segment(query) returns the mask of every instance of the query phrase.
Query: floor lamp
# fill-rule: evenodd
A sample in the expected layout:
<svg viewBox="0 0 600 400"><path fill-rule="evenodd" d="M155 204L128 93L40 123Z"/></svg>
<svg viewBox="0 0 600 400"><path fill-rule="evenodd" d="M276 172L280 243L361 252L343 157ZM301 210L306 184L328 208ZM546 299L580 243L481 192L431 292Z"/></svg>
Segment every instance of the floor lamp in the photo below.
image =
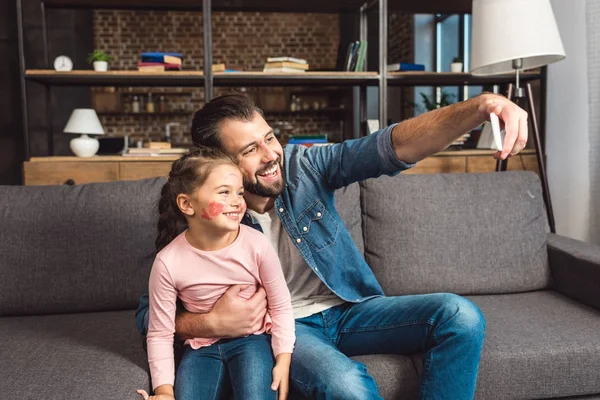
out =
<svg viewBox="0 0 600 400"><path fill-rule="evenodd" d="M510 84L507 96L528 111L530 124L533 128L530 132L534 142L545 204L551 232L555 233L555 225L547 178L543 151L541 145L539 128L533 100L531 85L527 82L526 91L520 85L520 71L546 66L565 58L565 53L551 5L549 0L473 0L472 9L472 26L471 73L476 76L485 76L515 73L515 84ZM506 170L508 160L498 160L496 171ZM521 104L525 99L527 104Z"/></svg>

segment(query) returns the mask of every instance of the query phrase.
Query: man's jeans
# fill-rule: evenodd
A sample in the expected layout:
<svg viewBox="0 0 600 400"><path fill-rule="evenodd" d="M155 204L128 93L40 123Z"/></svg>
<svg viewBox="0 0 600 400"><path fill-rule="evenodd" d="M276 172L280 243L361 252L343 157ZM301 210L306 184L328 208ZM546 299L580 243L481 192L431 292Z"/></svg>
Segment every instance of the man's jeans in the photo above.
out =
<svg viewBox="0 0 600 400"><path fill-rule="evenodd" d="M264 334L232 339L224 339L212 345L195 350L186 345L176 374L175 389L175 399L180 400L196 400L200 399L213 400L228 397L230 391L233 387L233 398L238 399L251 400L276 399L276 392L272 391L270 387L272 383L272 370L274 366L274 360L269 335Z"/></svg>
<svg viewBox="0 0 600 400"><path fill-rule="evenodd" d="M326 399L380 399L375 381L368 373L364 365L347 357L368 354L392 354L411 355L417 353L424 353L424 362L419 391L419 399L447 399L456 400L473 399L486 321L478 308L469 300L453 294L429 294L394 297L378 297L356 304L346 303L305 318L296 320L296 344L292 359L291 384L307 398Z"/></svg>

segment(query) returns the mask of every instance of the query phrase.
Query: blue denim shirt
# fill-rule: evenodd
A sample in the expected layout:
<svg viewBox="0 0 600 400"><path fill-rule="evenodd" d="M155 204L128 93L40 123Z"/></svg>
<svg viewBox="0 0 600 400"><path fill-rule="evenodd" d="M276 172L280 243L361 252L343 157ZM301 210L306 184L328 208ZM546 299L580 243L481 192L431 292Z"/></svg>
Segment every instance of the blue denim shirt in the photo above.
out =
<svg viewBox="0 0 600 400"><path fill-rule="evenodd" d="M283 192L275 201L275 209L285 229L308 265L330 290L343 300L351 302L360 302L369 298L384 294L372 271L357 248L334 206L334 191L355 182L384 175L394 175L413 166L397 159L393 150L391 140L393 125L367 137L329 146L314 146L309 148L299 145L286 146L284 153L284 169L286 185ZM136 315L136 323L141 333L145 334L147 326L148 297L147 293L142 296ZM262 231L260 224L247 212L241 222Z"/></svg>

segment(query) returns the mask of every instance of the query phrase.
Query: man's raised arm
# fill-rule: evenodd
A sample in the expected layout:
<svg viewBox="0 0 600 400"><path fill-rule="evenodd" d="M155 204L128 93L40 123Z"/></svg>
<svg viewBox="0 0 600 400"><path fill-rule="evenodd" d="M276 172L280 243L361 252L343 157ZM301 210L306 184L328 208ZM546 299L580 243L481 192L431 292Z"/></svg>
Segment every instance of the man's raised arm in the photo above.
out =
<svg viewBox="0 0 600 400"><path fill-rule="evenodd" d="M465 101L441 108L404 121L396 125L392 133L392 144L397 158L408 163L415 163L446 148L459 137L480 125L489 118L489 114L493 112L503 121L506 132L502 151L496 153L493 157L504 159L510 155L514 155L520 152L525 146L528 136L527 113L515 104L503 96L486 93Z"/></svg>

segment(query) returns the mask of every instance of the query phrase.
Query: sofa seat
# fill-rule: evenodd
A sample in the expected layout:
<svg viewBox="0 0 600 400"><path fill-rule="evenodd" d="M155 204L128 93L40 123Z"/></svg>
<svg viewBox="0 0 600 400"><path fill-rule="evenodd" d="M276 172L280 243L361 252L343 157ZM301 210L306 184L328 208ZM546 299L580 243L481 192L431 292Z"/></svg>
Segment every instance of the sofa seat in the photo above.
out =
<svg viewBox="0 0 600 400"><path fill-rule="evenodd" d="M527 293L515 294L467 296L478 305L487 319L486 336L481 361L476 395L476 399L534 399L566 397L575 393L581 395L580 399L599 399L600 387L600 312L576 302L554 291L538 291ZM422 357L418 355L410 357L386 355L382 356L371 355L353 358L367 365L369 372L376 378L383 399L417 399L418 387L418 376L422 363Z"/></svg>
<svg viewBox="0 0 600 400"><path fill-rule="evenodd" d="M554 291L538 291L530 293L476 296L470 297L481 309L487 320L486 335L482 355L476 397L488 399L529 399L594 394L600 393L600 312L572 300Z"/></svg>
<svg viewBox="0 0 600 400"><path fill-rule="evenodd" d="M0 318L0 392L3 399L27 400L42 399L76 400L97 398L112 399L135 399L140 397L134 391L140 388L148 390L149 384L146 355L142 348L141 338L135 327L133 310L89 313Z"/></svg>

